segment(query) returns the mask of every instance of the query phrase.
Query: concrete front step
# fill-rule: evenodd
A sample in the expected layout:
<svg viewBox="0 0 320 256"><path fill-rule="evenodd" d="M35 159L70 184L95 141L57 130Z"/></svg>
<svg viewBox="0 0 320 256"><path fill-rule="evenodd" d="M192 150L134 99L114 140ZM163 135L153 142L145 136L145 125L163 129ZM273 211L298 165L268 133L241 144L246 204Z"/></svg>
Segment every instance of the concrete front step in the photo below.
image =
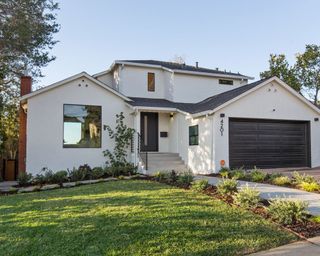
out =
<svg viewBox="0 0 320 256"><path fill-rule="evenodd" d="M148 152L148 173L153 173L159 171L169 171L174 170L178 171L187 170L187 168L182 159L178 153L164 153ZM140 155L141 159L145 162L146 162L146 154L142 152Z"/></svg>

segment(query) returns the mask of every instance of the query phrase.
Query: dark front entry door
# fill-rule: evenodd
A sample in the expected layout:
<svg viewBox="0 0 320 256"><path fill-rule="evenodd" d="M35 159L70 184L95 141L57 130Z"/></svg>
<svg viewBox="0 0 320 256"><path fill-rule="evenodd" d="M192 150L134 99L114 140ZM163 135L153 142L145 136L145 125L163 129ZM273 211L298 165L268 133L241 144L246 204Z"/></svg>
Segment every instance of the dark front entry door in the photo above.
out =
<svg viewBox="0 0 320 256"><path fill-rule="evenodd" d="M144 151L158 151L158 113L146 112L141 112L141 150Z"/></svg>
<svg viewBox="0 0 320 256"><path fill-rule="evenodd" d="M234 168L244 166L242 167L251 168L255 166L259 168L299 167L306 167L310 166L310 160L309 123L296 121L272 120L246 119L230 119L229 124L229 153L230 167Z"/></svg>

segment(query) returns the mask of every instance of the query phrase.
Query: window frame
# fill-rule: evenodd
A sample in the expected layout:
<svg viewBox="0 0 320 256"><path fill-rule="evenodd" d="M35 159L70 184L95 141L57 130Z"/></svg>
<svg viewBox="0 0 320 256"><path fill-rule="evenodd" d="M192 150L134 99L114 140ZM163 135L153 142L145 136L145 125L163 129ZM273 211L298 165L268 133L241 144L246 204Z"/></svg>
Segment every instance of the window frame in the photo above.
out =
<svg viewBox="0 0 320 256"><path fill-rule="evenodd" d="M155 82L155 73L153 72L148 72L147 75L147 88L148 92L155 92L155 85L156 87ZM153 75L153 87L151 87L151 83L149 83L151 75L152 77Z"/></svg>
<svg viewBox="0 0 320 256"><path fill-rule="evenodd" d="M226 85L234 85L234 81L229 79L219 79L219 84Z"/></svg>
<svg viewBox="0 0 320 256"><path fill-rule="evenodd" d="M198 146L199 144L199 126L198 124L196 125L189 126L189 146ZM192 128L196 128L196 133L191 135L191 132L190 132ZM194 138L195 137L197 138L196 143L192 143L191 137L192 138Z"/></svg>
<svg viewBox="0 0 320 256"><path fill-rule="evenodd" d="M102 120L103 115L102 112L102 106L100 105L79 104L73 104L75 103L69 104L70 103L65 103L63 104L62 113L62 145L63 149L95 149L102 148L102 127L103 129ZM64 109L66 105L71 106L82 106L99 107L100 109L100 123L101 121L100 128L100 140L99 142L100 146L94 147L90 147L84 146L80 147L74 146L66 146L64 143L64 136L65 132L64 125L65 121L64 120Z"/></svg>

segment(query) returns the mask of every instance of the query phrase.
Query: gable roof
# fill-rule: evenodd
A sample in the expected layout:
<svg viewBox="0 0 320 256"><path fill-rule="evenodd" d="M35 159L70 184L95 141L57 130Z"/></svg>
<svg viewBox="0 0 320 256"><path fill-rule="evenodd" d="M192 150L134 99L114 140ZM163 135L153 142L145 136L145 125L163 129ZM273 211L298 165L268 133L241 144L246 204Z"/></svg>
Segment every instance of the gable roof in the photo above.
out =
<svg viewBox="0 0 320 256"><path fill-rule="evenodd" d="M227 75L240 78L241 79L251 79L253 78L239 73L229 72L224 71L215 69L211 69L202 67L198 67L189 65L187 65L184 63L169 62L165 61L151 60L118 60L114 63L128 63L137 64L150 65L157 66L165 68L176 71L183 71L199 73L204 73L218 75L225 76Z"/></svg>
<svg viewBox="0 0 320 256"><path fill-rule="evenodd" d="M205 68L203 67L199 67L183 64L173 62L153 60L117 60L112 63L109 69L95 74L93 76L94 78L107 74L113 70L116 65L128 65L141 67L158 68L179 73L183 73L196 75L209 76L228 78L241 79L245 79L247 80L255 78L238 73L222 71L223 70Z"/></svg>
<svg viewBox="0 0 320 256"><path fill-rule="evenodd" d="M37 90L23 96L20 99L22 102L30 98L48 91L56 88L70 82L83 77L107 90L119 97L127 101L131 101L129 98L110 87L106 84L94 78L87 73L86 72L82 72L75 75L55 83Z"/></svg>
<svg viewBox="0 0 320 256"><path fill-rule="evenodd" d="M194 115L195 116L199 116L213 113L219 109L226 106L239 99L261 87L273 81L275 81L285 88L292 94L301 100L307 105L318 113L320 113L320 109L311 103L305 98L293 89L278 78L276 77L271 77L254 82L234 89L226 92L215 95L197 103L178 103L162 99L138 98L131 98L132 101L127 103L132 106L147 107L159 107L174 108Z"/></svg>

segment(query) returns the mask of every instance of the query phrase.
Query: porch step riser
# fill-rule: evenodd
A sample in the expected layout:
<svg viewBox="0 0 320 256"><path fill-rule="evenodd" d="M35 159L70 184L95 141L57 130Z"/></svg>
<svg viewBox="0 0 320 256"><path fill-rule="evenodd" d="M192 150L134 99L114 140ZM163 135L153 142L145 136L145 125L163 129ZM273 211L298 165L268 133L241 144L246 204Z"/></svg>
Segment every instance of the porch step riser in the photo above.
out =
<svg viewBox="0 0 320 256"><path fill-rule="evenodd" d="M173 170L178 171L182 171L187 170L187 168L184 162L180 156L176 153L148 153L148 172L150 173L154 173L158 171L169 171ZM143 161L146 162L146 155L143 153L141 153L140 156Z"/></svg>

